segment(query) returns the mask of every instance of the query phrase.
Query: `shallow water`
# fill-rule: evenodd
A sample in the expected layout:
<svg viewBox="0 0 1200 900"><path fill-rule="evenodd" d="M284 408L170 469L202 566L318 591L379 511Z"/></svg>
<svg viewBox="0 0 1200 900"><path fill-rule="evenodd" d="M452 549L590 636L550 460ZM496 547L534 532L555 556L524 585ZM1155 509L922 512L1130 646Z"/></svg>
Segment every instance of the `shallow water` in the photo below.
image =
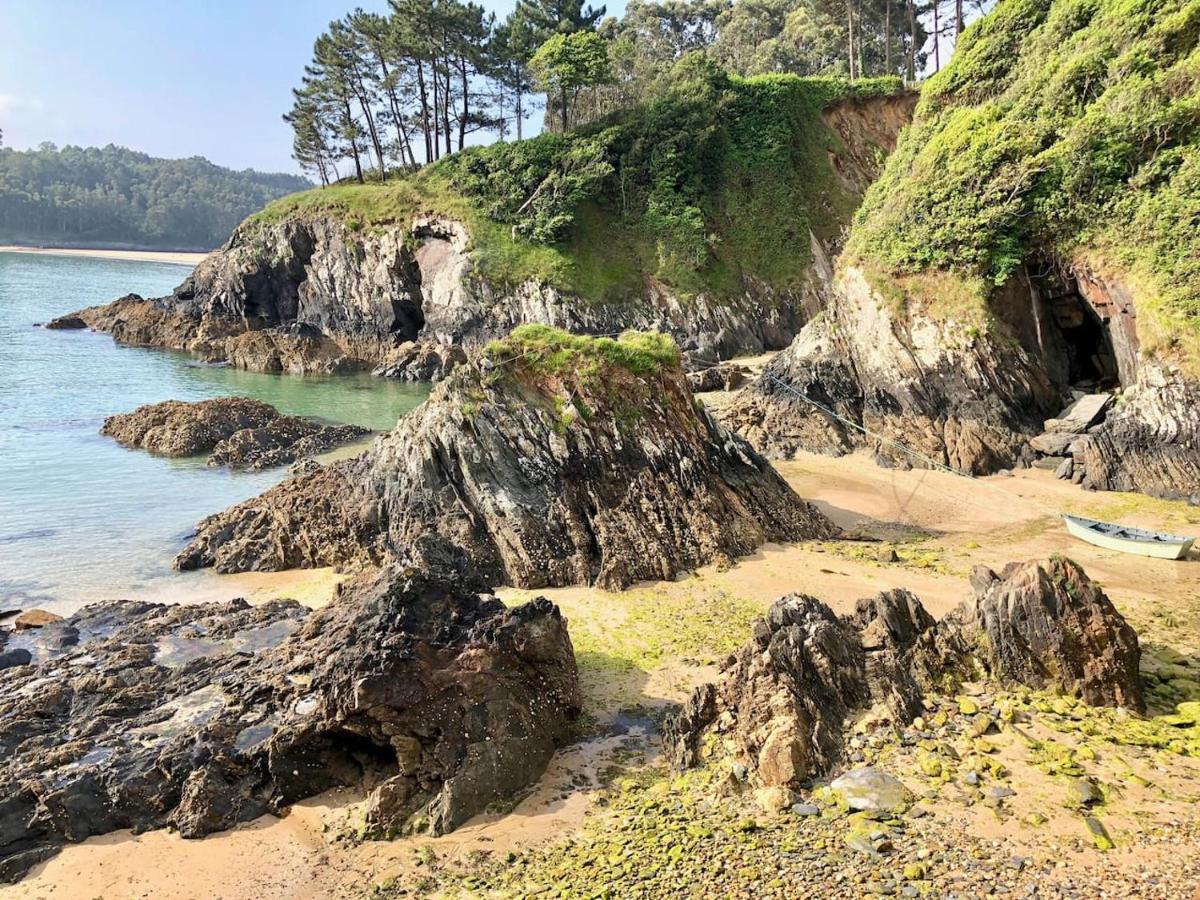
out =
<svg viewBox="0 0 1200 900"><path fill-rule="evenodd" d="M250 396L272 404L283 411L386 430L424 398L428 389L361 376L325 378L262 375L200 364L188 355L117 346L107 335L33 327L57 315L133 292L155 297L169 292L190 270L173 264L0 253L0 608L39 606L61 611L95 600L171 593L212 576L172 574L169 563L199 519L260 492L282 478L285 470L235 473L206 467L203 459L170 460L123 448L97 433L105 416L166 399L194 400L227 395Z"/></svg>

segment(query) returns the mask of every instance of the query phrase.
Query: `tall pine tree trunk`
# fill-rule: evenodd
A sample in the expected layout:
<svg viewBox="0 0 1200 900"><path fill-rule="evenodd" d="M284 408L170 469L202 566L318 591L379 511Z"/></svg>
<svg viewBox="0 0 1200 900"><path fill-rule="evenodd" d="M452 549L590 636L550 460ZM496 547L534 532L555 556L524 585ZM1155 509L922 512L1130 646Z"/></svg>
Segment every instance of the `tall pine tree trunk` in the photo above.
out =
<svg viewBox="0 0 1200 900"><path fill-rule="evenodd" d="M885 48L885 74L889 76L893 74L892 65L892 43L891 12L892 0L885 0L884 44Z"/></svg>
<svg viewBox="0 0 1200 900"><path fill-rule="evenodd" d="M425 151L425 159L427 163L433 160L433 151L430 132L430 121L428 97L424 73L424 65L422 61L417 61L417 74L419 98L421 109L421 120Z"/></svg>
<svg viewBox="0 0 1200 900"><path fill-rule="evenodd" d="M464 148L467 125L469 114L469 87L465 57L459 59L459 69L462 94L462 111L459 125L458 148L459 152Z"/></svg>
<svg viewBox="0 0 1200 900"><path fill-rule="evenodd" d="M907 79L910 84L915 81L915 77L916 29L915 0L908 0L907 4L909 21L909 42L907 58Z"/></svg>
<svg viewBox="0 0 1200 900"><path fill-rule="evenodd" d="M939 40L940 36L939 13L940 0L933 0L932 4L933 14L934 45L935 65L935 72L940 71L940 47Z"/></svg>

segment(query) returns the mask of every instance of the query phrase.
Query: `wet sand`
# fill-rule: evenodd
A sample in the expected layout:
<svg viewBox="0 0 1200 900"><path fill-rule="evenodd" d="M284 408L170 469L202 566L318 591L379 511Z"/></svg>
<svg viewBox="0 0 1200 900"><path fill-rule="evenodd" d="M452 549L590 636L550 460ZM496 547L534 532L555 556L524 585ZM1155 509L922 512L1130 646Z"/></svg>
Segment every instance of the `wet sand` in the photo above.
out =
<svg viewBox="0 0 1200 900"><path fill-rule="evenodd" d="M85 257L134 261L159 262L186 265L196 265L208 254L195 252L135 250L64 248L38 248L10 245L0 245L0 252L62 256Z"/></svg>
<svg viewBox="0 0 1200 900"><path fill-rule="evenodd" d="M788 482L845 528L886 537L886 542L844 541L768 547L724 570L708 568L671 582L644 583L618 593L578 587L533 592L506 588L498 593L511 603L542 593L559 604L567 616L580 665L586 715L595 720L594 737L561 752L537 787L507 815L481 816L450 836L361 843L349 838L361 818L361 798L350 792L333 792L298 805L286 819L267 818L197 842L163 832L92 837L42 864L17 886L0 889L0 897L79 898L126 896L163 898L288 896L293 897L350 897L366 895L372 885L394 877L418 896L432 860L460 865L573 833L589 814L606 767L654 756L654 741L622 733L621 720L685 698L693 686L712 676L721 657L746 638L748 622L782 594L798 590L824 599L839 613L851 610L856 599L888 588L905 587L917 594L936 617L967 596L967 573L978 563L1000 568L1007 562L1064 553L1078 561L1105 589L1147 642L1160 642L1189 655L1200 649L1200 564L1143 559L1104 550L1069 538L1056 515L1065 511L1189 534L1200 531L1200 509L1131 495L1087 493L1040 470L970 481L939 472L883 470L861 456L840 459L810 456L777 465ZM947 814L946 824L976 831L989 828L988 812L981 809ZM1188 815L1186 806L1160 798L1152 811L1159 820ZM286 578L333 580L333 572L266 576L278 588ZM1029 803L1050 804L1036 790L1036 773L1025 773ZM1131 860L1150 861L1153 848L1130 849ZM1188 797L1200 779L1188 778L1175 794ZM1044 830L1029 838L1033 851L1048 837Z"/></svg>

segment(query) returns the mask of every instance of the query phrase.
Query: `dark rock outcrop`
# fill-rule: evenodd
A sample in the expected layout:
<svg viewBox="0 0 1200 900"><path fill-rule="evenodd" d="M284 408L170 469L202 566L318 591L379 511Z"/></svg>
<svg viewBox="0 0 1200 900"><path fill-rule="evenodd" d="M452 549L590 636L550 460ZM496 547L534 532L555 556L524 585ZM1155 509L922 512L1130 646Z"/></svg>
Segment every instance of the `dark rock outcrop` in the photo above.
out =
<svg viewBox="0 0 1200 900"><path fill-rule="evenodd" d="M76 645L58 650L35 649L36 665L5 671L0 686L0 878L12 880L65 844L125 827L137 831L173 825L185 837L197 837L269 813L339 784L369 789L368 827L381 835L417 829L440 835L535 780L567 735L580 703L574 658L565 623L554 606L543 598L509 610L455 573L422 574L395 568L349 588L328 608L312 613L292 602L168 606L129 602L88 607L67 621L79 636Z"/></svg>
<svg viewBox="0 0 1200 900"><path fill-rule="evenodd" d="M663 336L631 335L616 341L575 338L558 331L523 342L518 333L455 371L426 401L364 455L299 477L200 523L198 535L175 562L182 569L213 566L222 571L330 565L376 564L406 549L422 534L464 552L481 573L492 582L532 587L585 582L618 589L639 580L668 578L685 569L750 553L763 542L832 536L835 526L798 496L746 442L722 430L691 397L673 345ZM617 360L648 342L663 358L626 364Z"/></svg>
<svg viewBox="0 0 1200 900"><path fill-rule="evenodd" d="M1145 708L1137 672L1140 655L1136 636L1098 587L1071 560L1055 559L1011 564L1000 577L982 567L972 574L975 596L936 624L915 596L905 591L891 591L859 602L853 615L838 618L824 603L804 595L790 595L774 602L765 619L754 624L751 639L724 663L718 681L698 687L679 713L666 720L663 733L668 756L678 768L696 764L705 734L715 734L751 773L756 786L796 789L844 760L845 730L856 717L871 716L906 724L921 712L923 696L980 675L1004 684L1062 689L1094 705L1123 706L1139 712Z"/></svg>
<svg viewBox="0 0 1200 900"><path fill-rule="evenodd" d="M1073 450L1075 465L1083 474L1081 481L1085 487L1100 490L1135 491L1154 496L1200 503L1200 414L1195 399L1200 391L1200 381L1160 366L1142 365L1136 385L1124 392L1120 402L1108 414L1103 424L1081 439Z"/></svg>
<svg viewBox="0 0 1200 900"><path fill-rule="evenodd" d="M850 267L841 273L827 310L798 336L737 399L721 418L770 457L790 457L798 451L839 454L869 445L880 463L905 467L925 465L921 458L899 451L894 445L866 437L858 428L906 446L934 462L976 475L1012 467L1030 455L1026 440L1040 431L1043 419L1060 408L1059 393L1038 363L1015 339L991 337L986 330L911 309L900 316L875 293L860 270ZM795 395L794 391L833 412L850 426ZM1003 323L993 322L983 327L1005 331Z"/></svg>
<svg viewBox="0 0 1200 900"><path fill-rule="evenodd" d="M229 397L195 402L169 401L143 406L131 412L107 417L101 429L101 434L111 437L123 446L142 449L169 457L197 456L210 452L221 442L240 430L262 428L280 415L271 405L249 398Z"/></svg>
<svg viewBox="0 0 1200 900"><path fill-rule="evenodd" d="M126 446L144 449L166 456L179 457L209 454L209 464L255 469L287 464L301 458L324 452L370 433L369 429L350 425L325 425L313 419L282 415L269 404L247 398L232 397L193 402L169 401L143 406L129 413L107 417L100 432Z"/></svg>
<svg viewBox="0 0 1200 900"><path fill-rule="evenodd" d="M958 628L963 641L987 675L1000 683L1059 689L1081 697L1091 705L1120 706L1141 712L1145 706L1139 675L1140 650L1137 636L1104 593L1072 560L1054 556L1048 560L1009 564L999 575L984 567L977 567L970 576L975 596L949 616L938 629Z"/></svg>

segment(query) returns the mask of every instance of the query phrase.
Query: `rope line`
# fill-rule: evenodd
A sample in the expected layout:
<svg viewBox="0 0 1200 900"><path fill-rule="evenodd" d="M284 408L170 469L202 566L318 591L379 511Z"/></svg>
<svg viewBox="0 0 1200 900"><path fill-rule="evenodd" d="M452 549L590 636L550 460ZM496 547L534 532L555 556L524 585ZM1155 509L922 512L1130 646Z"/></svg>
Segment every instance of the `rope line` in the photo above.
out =
<svg viewBox="0 0 1200 900"><path fill-rule="evenodd" d="M930 467L974 481L975 477L931 458L897 441L872 432L863 426L839 414L830 408L807 396L769 372L764 372L768 379L793 394L798 398L839 422L856 430L880 443L907 454L925 463Z"/></svg>
<svg viewBox="0 0 1200 900"><path fill-rule="evenodd" d="M925 463L931 469L939 470L965 479L1003 494L1007 499L1012 496L1005 487L954 468L929 457L897 441L871 431L858 423L843 416L821 403L807 396L769 371L764 371L764 375L772 382L795 396L802 401L837 421L884 445L904 453ZM912 492L924 487L986 512L992 511L983 504L963 496L952 494L922 480ZM1061 517L1062 511L1037 499L1017 492L1017 497L1044 513L1048 513L1056 518Z"/></svg>

